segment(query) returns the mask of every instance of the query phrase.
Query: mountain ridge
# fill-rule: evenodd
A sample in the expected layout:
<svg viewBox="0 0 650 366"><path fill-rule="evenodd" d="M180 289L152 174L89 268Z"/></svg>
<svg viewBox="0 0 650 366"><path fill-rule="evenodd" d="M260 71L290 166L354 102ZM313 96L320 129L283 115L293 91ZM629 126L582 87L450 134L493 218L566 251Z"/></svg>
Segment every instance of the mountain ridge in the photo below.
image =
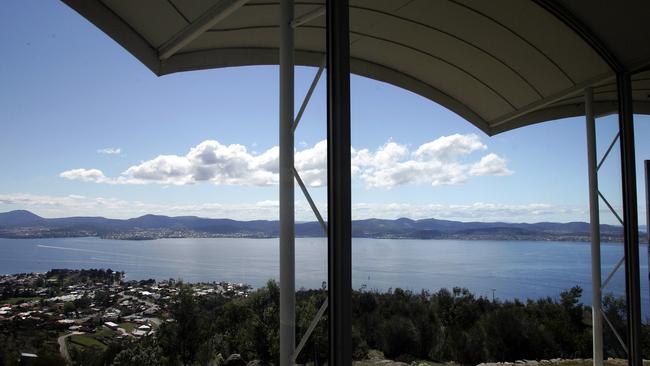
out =
<svg viewBox="0 0 650 366"><path fill-rule="evenodd" d="M58 218L44 218L26 210L17 210L0 213L0 238L36 238L92 236L114 239L150 239L184 237L237 237L270 238L279 236L279 225L277 220L257 220L241 221L224 218L204 218L196 216L170 216L149 214L129 219L111 219L99 216L82 216ZM415 239L545 240L589 241L591 224L577 221L564 223L550 222L527 223L485 222L476 221L466 222L430 218L413 220L409 218L387 219L372 218L352 221L352 236L362 238ZM323 230L317 221L296 223L296 237L325 237ZM623 230L621 226L601 225L601 236L603 241L622 241Z"/></svg>

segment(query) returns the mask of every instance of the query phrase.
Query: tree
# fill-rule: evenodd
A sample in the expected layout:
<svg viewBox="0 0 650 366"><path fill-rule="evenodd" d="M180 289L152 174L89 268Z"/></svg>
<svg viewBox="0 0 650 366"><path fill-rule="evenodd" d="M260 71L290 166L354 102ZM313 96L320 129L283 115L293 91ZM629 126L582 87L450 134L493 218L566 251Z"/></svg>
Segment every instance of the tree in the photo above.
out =
<svg viewBox="0 0 650 366"><path fill-rule="evenodd" d="M154 366L171 365L168 359L164 357L161 348L154 337L147 337L136 343L132 346L118 353L114 360L112 365L119 366Z"/></svg>
<svg viewBox="0 0 650 366"><path fill-rule="evenodd" d="M191 286L186 284L181 283L179 286L179 293L176 302L172 308L172 314L175 321L178 351L181 361L185 364L191 364L196 358L197 351L200 344L201 334L201 330L199 326L199 310Z"/></svg>
<svg viewBox="0 0 650 366"><path fill-rule="evenodd" d="M70 314L75 312L76 311L76 307L74 303L75 302L69 301L71 302L65 302L63 307L63 311L66 315L70 315Z"/></svg>

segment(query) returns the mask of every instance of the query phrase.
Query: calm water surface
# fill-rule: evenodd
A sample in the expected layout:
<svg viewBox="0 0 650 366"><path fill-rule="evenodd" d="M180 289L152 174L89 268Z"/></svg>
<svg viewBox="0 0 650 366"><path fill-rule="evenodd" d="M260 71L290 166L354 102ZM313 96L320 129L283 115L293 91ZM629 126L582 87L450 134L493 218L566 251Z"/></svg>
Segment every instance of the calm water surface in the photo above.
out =
<svg viewBox="0 0 650 366"><path fill-rule="evenodd" d="M397 240L353 239L353 286L382 290L398 287L415 290L459 286L468 288L478 295L491 297L494 288L496 297L503 299L522 298L557 297L560 291L579 284L584 290L583 303L590 303L590 247L588 243L552 242L459 241L453 240ZM52 268L109 268L126 272L128 279L158 279L181 278L187 281L218 281L245 282L257 287L264 285L268 279L279 279L278 239L241 239L237 238L201 239L190 238L147 241L104 240L95 238L57 238L53 239L0 239L0 273L44 272ZM326 240L322 238L297 238L296 243L296 287L318 288L326 278ZM602 244L603 278L607 275L623 255L623 246L619 244ZM641 246L641 253L643 309L646 315L650 309L648 283L647 246ZM623 269L610 282L607 290L621 296L624 289Z"/></svg>

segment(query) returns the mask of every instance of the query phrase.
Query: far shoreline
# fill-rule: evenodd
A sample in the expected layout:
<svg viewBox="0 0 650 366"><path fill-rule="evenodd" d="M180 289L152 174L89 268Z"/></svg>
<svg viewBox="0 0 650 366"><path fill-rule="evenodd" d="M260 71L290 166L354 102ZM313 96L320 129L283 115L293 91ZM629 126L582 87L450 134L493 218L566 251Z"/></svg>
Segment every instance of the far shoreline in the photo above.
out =
<svg viewBox="0 0 650 366"><path fill-rule="evenodd" d="M591 239L582 237L552 238L526 238L522 237L510 238L470 237L450 237L436 238L416 237L352 236L352 239L387 240L403 240L426 241L458 241L479 242L483 241L504 242L545 242L586 244L591 243ZM89 239L144 242L160 240L181 239L251 239L260 240L279 239L279 236L259 236L255 235L251 236L196 236L146 237L127 237L95 236L82 235L78 236L0 236L0 240L27 240L50 239ZM623 245L623 238L601 238L601 243ZM327 239L327 236L296 236L295 239ZM646 241L639 240L639 246L648 245Z"/></svg>

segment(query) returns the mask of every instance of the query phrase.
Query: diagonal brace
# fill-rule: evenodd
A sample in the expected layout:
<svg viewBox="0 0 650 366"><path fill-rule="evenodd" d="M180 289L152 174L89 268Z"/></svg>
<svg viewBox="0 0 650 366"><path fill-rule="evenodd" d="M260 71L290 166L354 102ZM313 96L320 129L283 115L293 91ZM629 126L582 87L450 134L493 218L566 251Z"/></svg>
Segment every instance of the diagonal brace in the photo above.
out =
<svg viewBox="0 0 650 366"><path fill-rule="evenodd" d="M607 286L609 282L613 277L618 270L622 265L624 263L625 257L623 256L619 261L615 267L610 273L602 284L601 286L601 290L602 290Z"/></svg>
<svg viewBox="0 0 650 366"><path fill-rule="evenodd" d="M297 171L294 166L293 170L293 174L310 206L321 226L323 229L326 236L328 235L327 225L324 221L319 211L307 189L304 183L299 175Z"/></svg>
<svg viewBox="0 0 650 366"><path fill-rule="evenodd" d="M601 198L605 203L610 210L618 220L622 226L623 225L624 225L623 221L612 206L600 191L598 193Z"/></svg>
<svg viewBox="0 0 650 366"><path fill-rule="evenodd" d="M325 6L321 6L298 17L294 19L291 23L291 27L293 28L297 28L304 24L305 24L319 17L324 15L326 12Z"/></svg>
<svg viewBox="0 0 650 366"><path fill-rule="evenodd" d="M295 132L296 129L306 108L313 93L315 89L324 70L326 59L324 58L313 80L303 101L300 108L298 113L294 120L292 127L292 132Z"/></svg>
<svg viewBox="0 0 650 366"><path fill-rule="evenodd" d="M220 0L197 19L188 25L159 47L158 52L160 60L165 60L171 57L185 46L197 38L218 23L226 18L250 0Z"/></svg>
<svg viewBox="0 0 650 366"><path fill-rule="evenodd" d="M310 337L318 323L324 314L327 309L328 305L328 299L327 297L312 320L309 326L295 350L292 356L292 364L295 364L295 362L302 349Z"/></svg>
<svg viewBox="0 0 650 366"><path fill-rule="evenodd" d="M601 160L597 166L597 169L595 170L599 170L607 158L609 154L613 148L615 144L618 140L620 136L620 131L619 131L609 146Z"/></svg>
<svg viewBox="0 0 650 366"><path fill-rule="evenodd" d="M620 344L626 353L627 354L629 353L628 349L619 333L616 330L611 322L608 318L603 309L601 307L600 311L602 315L602 316L606 321L608 325L618 340Z"/></svg>

